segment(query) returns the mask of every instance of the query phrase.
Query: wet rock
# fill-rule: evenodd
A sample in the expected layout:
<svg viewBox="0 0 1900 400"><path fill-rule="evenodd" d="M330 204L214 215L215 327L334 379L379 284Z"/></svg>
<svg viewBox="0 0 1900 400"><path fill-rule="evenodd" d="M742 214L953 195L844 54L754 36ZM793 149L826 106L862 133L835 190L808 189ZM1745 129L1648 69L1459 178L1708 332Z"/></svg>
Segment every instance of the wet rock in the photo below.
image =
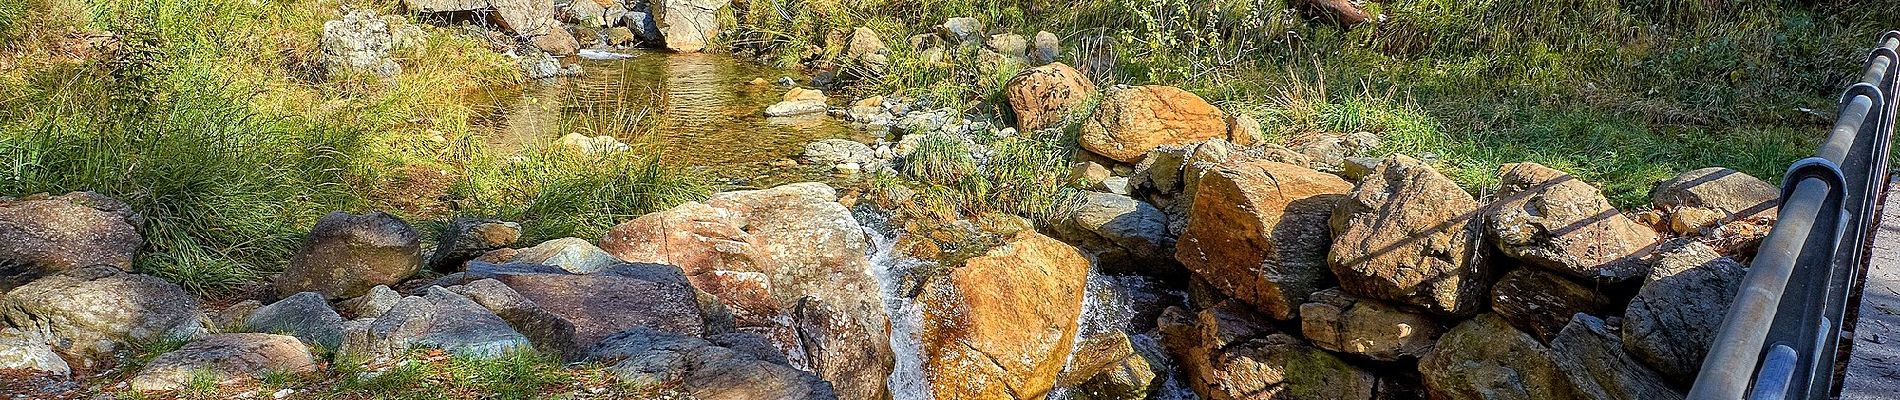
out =
<svg viewBox="0 0 1900 400"><path fill-rule="evenodd" d="M1136 351L1127 335L1119 330L1085 339L1077 347L1070 370L1065 373L1064 386L1073 387L1073 398L1089 400L1130 400L1146 398L1159 382L1155 366L1144 356Z"/></svg>
<svg viewBox="0 0 1900 400"><path fill-rule="evenodd" d="M406 297L386 313L374 319L363 319L344 324L345 338L337 353L348 355L394 355L414 347L437 348L468 357L497 357L512 351L528 349L531 345L526 337L512 329L505 321L473 301L438 286L432 286L424 290L424 295Z"/></svg>
<svg viewBox="0 0 1900 400"><path fill-rule="evenodd" d="M1643 361L1674 382L1685 383L1691 382L1698 371L1740 286L1747 269L1744 265L1715 253L1714 249L1701 243L1687 242L1664 250L1639 291L1627 306L1621 332L1624 347L1630 354Z"/></svg>
<svg viewBox="0 0 1900 400"><path fill-rule="evenodd" d="M563 72L562 66L558 60L547 53L536 50L528 50L522 52L517 59L517 63L525 78L537 80L555 78L561 76ZM568 136L578 136L584 139L591 139L574 132ZM563 137L563 145L568 141ZM585 151L591 153L596 151Z"/></svg>
<svg viewBox="0 0 1900 400"><path fill-rule="evenodd" d="M1326 253L1331 241L1327 220L1336 204L1352 187L1335 176L1292 165L1267 161L1252 161L1220 165L1201 178L1187 227L1177 243L1176 259L1189 270L1203 277L1221 291L1261 308L1262 312L1275 319L1290 320L1309 294L1322 288L1331 278L1326 266Z"/></svg>
<svg viewBox="0 0 1900 400"><path fill-rule="evenodd" d="M373 318L384 314L402 300L403 296L387 286L383 285L376 285L367 294L343 301L340 305L341 309L358 318Z"/></svg>
<svg viewBox="0 0 1900 400"><path fill-rule="evenodd" d="M1174 307L1162 315L1160 323L1165 345L1177 358L1190 388L1203 398L1227 400L1240 399L1371 399L1378 383L1376 377L1324 351L1307 345L1291 335L1276 333L1265 323L1247 311L1244 304L1228 301L1194 314Z"/></svg>
<svg viewBox="0 0 1900 400"><path fill-rule="evenodd" d="M1098 93L1095 84L1079 71L1063 63L1054 63L1023 70L1007 82L1004 89L1005 96L1015 114L1018 129L1025 132L1032 132L1053 127L1059 127Z"/></svg>
<svg viewBox="0 0 1900 400"><path fill-rule="evenodd" d="M1162 145L1188 143L1213 138L1225 138L1229 131L1226 114L1192 93L1169 86L1112 87L1106 91L1100 104L1081 131L1080 144L1085 150L1123 162L1136 162L1150 150Z"/></svg>
<svg viewBox="0 0 1900 400"><path fill-rule="evenodd" d="M660 32L666 48L677 52L688 53L701 51L723 30L716 13L730 4L730 0L648 0L655 24Z"/></svg>
<svg viewBox="0 0 1900 400"><path fill-rule="evenodd" d="M1534 163L1505 164L1500 169L1502 186L1497 196L1498 202L1487 223L1488 234L1504 254L1533 265L1580 278L1619 281L1644 275L1648 267L1640 260L1659 239L1654 231L1631 220L1610 204L1596 188L1565 173Z"/></svg>
<svg viewBox="0 0 1900 400"><path fill-rule="evenodd" d="M509 287L494 279L482 279L449 289L454 292L468 298L494 313L529 340L535 348L546 354L554 355L567 360L579 360L585 349L577 345L574 325L560 316L546 310Z"/></svg>
<svg viewBox="0 0 1900 400"><path fill-rule="evenodd" d="M438 243L430 258L429 265L437 271L453 272L460 269L461 264L488 252L507 247L520 239L520 224L495 220L464 218L458 218L451 221L441 233ZM589 0L579 0L584 3Z"/></svg>
<svg viewBox="0 0 1900 400"><path fill-rule="evenodd" d="M342 318L320 294L312 292L302 292L261 308L244 320L244 326L247 331L289 335L303 341L333 349L339 347L342 341Z"/></svg>
<svg viewBox="0 0 1900 400"><path fill-rule="evenodd" d="M32 335L34 339L52 345L64 354L89 357L71 361L83 367L93 367L90 357L110 354L126 343L151 341L171 337L193 337L203 332L198 302L180 287L155 277L125 272L114 267L97 265L68 270L13 289L0 296L0 314L8 324Z"/></svg>
<svg viewBox="0 0 1900 400"><path fill-rule="evenodd" d="M829 109L825 102L812 100L796 100L792 101L785 101L768 106L763 114L768 117L786 117L825 113Z"/></svg>
<svg viewBox="0 0 1900 400"><path fill-rule="evenodd" d="M319 370L307 346L292 336L259 333L231 333L206 336L177 349L154 358L129 381L131 389L139 391L155 391L184 389L207 375L219 387L228 387L261 381L266 372L286 373L293 376L312 374Z"/></svg>
<svg viewBox="0 0 1900 400"><path fill-rule="evenodd" d="M629 10L621 19L621 24L631 29L638 41L645 43L660 43L664 40L663 35L651 13L644 9Z"/></svg>
<svg viewBox="0 0 1900 400"><path fill-rule="evenodd" d="M875 160L874 152L869 146L859 142L845 139L824 139L807 145L802 157L809 163L819 165L854 164L867 163Z"/></svg>
<svg viewBox="0 0 1900 400"><path fill-rule="evenodd" d="M533 247L518 250L507 262L514 263L555 266L567 272L578 274L589 274L622 263L622 261L584 239L568 237L544 242Z"/></svg>
<svg viewBox="0 0 1900 400"><path fill-rule="evenodd" d="M325 22L319 43L320 65L331 70L355 69L386 77L392 77L401 74L401 66L389 57L393 38L387 22L368 9L356 9L345 12L341 19Z"/></svg>
<svg viewBox="0 0 1900 400"><path fill-rule="evenodd" d="M1380 301L1354 298L1337 289L1329 289L1312 294L1310 303L1300 305L1301 332L1317 347L1331 351L1360 355L1377 360L1390 361L1420 356L1429 351L1442 330L1432 319L1420 314L1406 312Z"/></svg>
<svg viewBox="0 0 1900 400"><path fill-rule="evenodd" d="M0 292L25 284L37 278L77 268L95 265L105 265L128 271L144 241L138 230L144 219L123 202L92 192L73 192L57 197L31 196L17 200L0 198Z"/></svg>
<svg viewBox="0 0 1900 400"><path fill-rule="evenodd" d="M1610 307L1610 300L1594 290L1577 283L1563 276L1533 268L1521 268L1508 273L1493 286L1491 308L1499 316L1518 328L1532 333L1541 340L1548 341L1567 325L1571 316L1578 313L1600 314Z"/></svg>
<svg viewBox="0 0 1900 400"><path fill-rule="evenodd" d="M366 293L372 286L394 284L416 273L421 265L419 235L409 224L394 216L380 212L361 215L333 212L317 221L311 232L297 250L288 267L272 281L273 291L279 298L306 291L320 293L331 299L354 297Z"/></svg>
<svg viewBox="0 0 1900 400"><path fill-rule="evenodd" d="M823 183L799 183L769 189L720 193L701 203L689 203L619 224L602 241L602 248L623 260L679 265L694 286L717 297L731 311L738 330L768 337L800 368L811 370L835 385L845 398L876 398L884 395L892 360L879 284L869 273L869 241L862 226L838 200L837 192Z"/></svg>
<svg viewBox="0 0 1900 400"><path fill-rule="evenodd" d="M924 375L935 395L946 398L1033 398L1052 389L1072 347L1083 300L1090 261L1072 246L1027 230L978 257L972 258L931 282L917 300L923 307L924 321L920 339L923 343Z"/></svg>
<svg viewBox="0 0 1900 400"><path fill-rule="evenodd" d="M680 390L697 399L710 400L793 399L837 399L831 385L810 373L757 358L747 353L715 345L703 339L643 328L634 328L608 337L590 351L589 361L613 365L607 369L620 380L637 384L664 384L678 382Z"/></svg>
<svg viewBox="0 0 1900 400"><path fill-rule="evenodd" d="M938 33L943 39L955 44L966 44L975 43L982 40L985 28L984 23L974 18L962 17L948 18L938 29Z"/></svg>
<svg viewBox="0 0 1900 400"><path fill-rule="evenodd" d="M1460 400L1469 399L1515 399L1519 400L1579 398L1573 386L1557 364L1551 351L1531 336L1513 328L1502 319L1490 314L1482 314L1451 329L1436 344L1434 350L1419 360L1418 368L1431 398Z"/></svg>
<svg viewBox="0 0 1900 400"><path fill-rule="evenodd" d="M1054 225L1051 230L1053 234L1079 247L1093 256L1099 266L1109 270L1128 272L1153 272L1154 266L1169 264L1173 255L1174 239L1168 234L1166 216L1158 209L1148 204L1123 195L1085 191L1073 214Z"/></svg>
<svg viewBox="0 0 1900 400"><path fill-rule="evenodd" d="M1651 194L1653 206L1671 213L1671 229L1680 234L1691 234L1716 223L1746 218L1761 217L1774 218L1781 190L1767 182L1729 168L1711 167L1687 172L1658 184Z"/></svg>
<svg viewBox="0 0 1900 400"><path fill-rule="evenodd" d="M1481 311L1491 271L1481 258L1477 201L1450 179L1423 163L1400 154L1387 159L1361 181L1346 199L1337 203L1330 220L1334 236L1328 262L1344 290L1357 295L1417 306L1438 314L1469 315Z"/></svg>
<svg viewBox="0 0 1900 400"><path fill-rule="evenodd" d="M1033 43L1033 48L1030 53L1030 58L1033 64L1038 66L1053 63L1057 61L1060 55L1060 40L1055 34L1045 31L1041 31L1034 36Z"/></svg>
<svg viewBox="0 0 1900 400"><path fill-rule="evenodd" d="M1376 135L1366 132L1358 132L1348 135L1331 135L1323 136L1292 148L1297 152L1305 156L1311 162L1311 167L1325 171L1340 171L1345 160L1349 157L1360 155L1381 146L1381 141Z"/></svg>
<svg viewBox="0 0 1900 400"><path fill-rule="evenodd" d="M1586 314L1578 314L1551 340L1551 348L1557 363L1577 390L1577 394L1590 399L1661 400L1684 399L1683 395L1670 388L1662 377L1623 351L1623 345L1617 335L1609 332L1602 320Z"/></svg>
<svg viewBox="0 0 1900 400"><path fill-rule="evenodd" d="M71 368L52 347L40 341L35 340L24 333L14 329L0 330L0 370L22 370L43 372L57 375L63 378L70 376Z"/></svg>
<svg viewBox="0 0 1900 400"><path fill-rule="evenodd" d="M602 338L628 328L640 326L687 335L697 335L703 332L704 324L693 289L675 267L661 266L671 271L666 273L634 272L640 266L628 266L586 275L539 273L513 273L497 274L494 278L543 309L572 324L574 348L587 348Z"/></svg>

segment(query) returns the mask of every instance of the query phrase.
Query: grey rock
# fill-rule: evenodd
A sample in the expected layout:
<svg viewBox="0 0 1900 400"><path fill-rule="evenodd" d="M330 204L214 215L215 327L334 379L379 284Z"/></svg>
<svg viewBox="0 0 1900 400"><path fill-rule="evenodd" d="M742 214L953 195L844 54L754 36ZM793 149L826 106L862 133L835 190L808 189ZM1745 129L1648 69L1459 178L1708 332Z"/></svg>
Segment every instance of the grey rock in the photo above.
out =
<svg viewBox="0 0 1900 400"><path fill-rule="evenodd" d="M718 34L722 28L716 13L730 4L730 0L649 0L651 14L667 48L677 52L698 52L705 48Z"/></svg>
<svg viewBox="0 0 1900 400"><path fill-rule="evenodd" d="M507 322L473 301L437 286L424 289L424 295L406 297L385 314L366 323L345 324L346 340L339 350L339 354L393 355L413 347L435 348L470 357L496 357L514 351L531 348L531 344L526 337L512 329Z"/></svg>
<svg viewBox="0 0 1900 400"><path fill-rule="evenodd" d="M1055 234L1094 256L1098 266L1112 270L1133 272L1172 263L1174 240L1168 233L1166 216L1153 206L1126 196L1109 193L1087 192L1073 214L1052 227Z"/></svg>
<svg viewBox="0 0 1900 400"><path fill-rule="evenodd" d="M376 285L367 294L343 301L340 305L342 310L357 318L372 318L380 316L388 311L405 297L385 285Z"/></svg>
<svg viewBox="0 0 1900 400"><path fill-rule="evenodd" d="M1507 273L1492 288L1491 309L1514 326L1533 334L1541 340L1548 341L1570 323L1571 316L1579 313L1600 314L1610 307L1610 299L1597 291L1555 273L1533 268L1520 268Z"/></svg>
<svg viewBox="0 0 1900 400"><path fill-rule="evenodd" d="M352 69L366 71L385 77L392 77L401 74L401 68L388 54L393 46L393 37L387 23L369 9L355 9L345 13L341 19L324 22L322 36L319 42L320 64L329 69Z"/></svg>
<svg viewBox="0 0 1900 400"><path fill-rule="evenodd" d="M258 309L247 318L244 323L246 330L253 332L275 333L293 336L308 343L322 346L333 349L339 347L343 339L342 318L320 294L312 292L302 292Z"/></svg>
<svg viewBox="0 0 1900 400"><path fill-rule="evenodd" d="M1607 329L1602 320L1586 314L1579 314L1571 318L1569 324L1551 341L1551 348L1558 364L1576 387L1579 395L1586 399L1645 400L1665 400L1684 399L1683 395L1669 387L1664 378L1624 352L1621 340Z"/></svg>
<svg viewBox="0 0 1900 400"><path fill-rule="evenodd" d="M572 324L576 348L587 348L608 335L638 326L687 335L697 335L703 332L704 325L694 291L677 267L672 267L670 273L662 275L636 270L637 266L631 265L588 275L529 273L497 274L494 278L540 307Z"/></svg>
<svg viewBox="0 0 1900 400"><path fill-rule="evenodd" d="M569 237L547 241L533 247L519 250L509 262L555 266L567 272L586 275L624 262L583 239Z"/></svg>
<svg viewBox="0 0 1900 400"><path fill-rule="evenodd" d="M526 49L520 54L517 61L525 77L529 79L549 79L562 76L563 72L561 63L556 58L542 51L531 49Z"/></svg>
<svg viewBox="0 0 1900 400"><path fill-rule="evenodd" d="M715 345L703 339L644 328L633 328L605 338L589 352L588 361L613 365L608 370L623 381L648 384L679 382L681 390L698 399L712 400L771 399L837 399L830 384L810 373L780 364L759 359L747 353Z"/></svg>
<svg viewBox="0 0 1900 400"><path fill-rule="evenodd" d="M14 369L44 372L66 377L70 375L70 367L61 356L57 354L51 346L31 338L24 333L14 329L0 330L0 370Z"/></svg>
<svg viewBox="0 0 1900 400"><path fill-rule="evenodd" d="M1440 338L1432 351L1420 359L1418 369L1431 398L1454 400L1523 400L1580 398L1548 348L1531 336L1513 328L1501 318L1491 314L1482 314L1453 328Z"/></svg>
<svg viewBox="0 0 1900 400"><path fill-rule="evenodd" d="M287 268L274 279L272 284L275 295L282 298L305 291L321 293L328 299L348 298L364 294L373 286L394 284L416 273L421 265L420 234L408 224L395 216L380 212L358 215L335 212L320 219L298 249Z"/></svg>
<svg viewBox="0 0 1900 400"><path fill-rule="evenodd" d="M1733 260L1716 254L1715 250L1701 243L1689 242L1665 250L1626 310L1621 332L1624 348L1632 355L1643 361L1674 382L1687 383L1693 380L1740 286L1748 268Z"/></svg>
<svg viewBox="0 0 1900 400"><path fill-rule="evenodd" d="M449 289L465 296L493 312L530 340L536 348L547 354L555 355L567 360L578 360L582 355L583 349L575 344L574 325L563 318L540 307L511 288L494 279L482 279Z"/></svg>
<svg viewBox="0 0 1900 400"><path fill-rule="evenodd" d="M1324 171L1339 171L1346 158L1363 154L1377 148L1382 144L1380 139L1376 135L1366 132L1358 132L1353 134L1324 136L1295 147L1294 150L1306 156L1312 163L1311 167Z"/></svg>
<svg viewBox="0 0 1900 400"><path fill-rule="evenodd" d="M975 43L982 40L985 28L985 24L978 19L966 17L948 18L939 28L938 33L943 39L952 43L965 44Z"/></svg>
<svg viewBox="0 0 1900 400"><path fill-rule="evenodd" d="M32 196L22 199L0 199L0 291L11 289L41 277L76 268L97 265L106 265L130 271L139 248L145 243L138 230L144 219L122 202L93 192L74 192L56 197Z"/></svg>
<svg viewBox="0 0 1900 400"><path fill-rule="evenodd" d="M621 18L621 23L632 30L638 40L645 43L660 43L663 39L663 35L659 29L651 13L644 10L631 10Z"/></svg>
<svg viewBox="0 0 1900 400"><path fill-rule="evenodd" d="M1018 60L1026 60L1029 45L1027 39L1020 35L1011 33L1002 33L1004 34L991 35L985 42L987 48L1000 54L1007 57Z"/></svg>
<svg viewBox="0 0 1900 400"><path fill-rule="evenodd" d="M92 367L90 357L110 354L127 343L151 341L171 337L194 337L204 332L198 302L180 287L155 277L124 272L114 267L99 265L68 270L10 290L0 300L0 312L7 324L25 331L35 340L51 344L65 354L81 356L80 360L68 360L85 367Z"/></svg>
<svg viewBox="0 0 1900 400"><path fill-rule="evenodd" d="M1045 31L1037 33L1034 37L1033 42L1033 49L1030 55L1031 61L1036 65L1044 65L1057 61L1060 55L1060 40L1055 34Z"/></svg>
<svg viewBox="0 0 1900 400"><path fill-rule="evenodd" d="M804 159L813 164L822 165L831 165L849 163L867 163L875 160L874 152L870 147L860 142L843 139L824 139L807 145L803 154Z"/></svg>
<svg viewBox="0 0 1900 400"><path fill-rule="evenodd" d="M189 343L182 347L154 358L129 381L131 389L139 391L181 390L202 377L208 376L221 388L259 381L266 372L288 373L293 376L314 373L318 369L314 359L305 345L293 337L260 333L232 333L207 336Z"/></svg>

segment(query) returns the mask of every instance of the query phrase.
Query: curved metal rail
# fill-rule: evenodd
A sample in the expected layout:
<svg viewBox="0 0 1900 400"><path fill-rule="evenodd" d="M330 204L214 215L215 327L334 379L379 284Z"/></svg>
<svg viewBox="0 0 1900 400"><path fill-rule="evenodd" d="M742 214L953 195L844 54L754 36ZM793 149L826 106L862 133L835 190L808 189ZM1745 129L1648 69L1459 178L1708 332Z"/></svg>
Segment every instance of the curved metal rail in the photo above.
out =
<svg viewBox="0 0 1900 400"><path fill-rule="evenodd" d="M1886 182L1895 114L1895 94L1900 92L1900 30L1881 34L1865 65L1860 81L1844 91L1835 125L1816 155L1793 164L1784 179L1778 222L1760 248L1689 393L1689 399L1830 399L1836 385L1834 370L1841 325L1856 275L1866 264L1865 244L1871 238L1874 213Z"/></svg>

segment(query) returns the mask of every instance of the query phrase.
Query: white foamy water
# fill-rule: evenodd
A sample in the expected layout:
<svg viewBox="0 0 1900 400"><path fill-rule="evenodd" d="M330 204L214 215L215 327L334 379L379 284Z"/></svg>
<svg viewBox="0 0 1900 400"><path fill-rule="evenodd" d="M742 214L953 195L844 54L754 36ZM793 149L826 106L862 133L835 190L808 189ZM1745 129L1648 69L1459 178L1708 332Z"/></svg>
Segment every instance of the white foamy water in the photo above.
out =
<svg viewBox="0 0 1900 400"><path fill-rule="evenodd" d="M881 213L867 211L856 213L872 243L869 256L871 273L880 283L880 294L891 323L890 342L896 364L887 381L892 400L931 400L930 388L924 376L921 330L924 318L922 306L906 296L903 289L905 277L918 268L929 265L929 261L909 257L893 250L900 236L889 223L888 216Z"/></svg>

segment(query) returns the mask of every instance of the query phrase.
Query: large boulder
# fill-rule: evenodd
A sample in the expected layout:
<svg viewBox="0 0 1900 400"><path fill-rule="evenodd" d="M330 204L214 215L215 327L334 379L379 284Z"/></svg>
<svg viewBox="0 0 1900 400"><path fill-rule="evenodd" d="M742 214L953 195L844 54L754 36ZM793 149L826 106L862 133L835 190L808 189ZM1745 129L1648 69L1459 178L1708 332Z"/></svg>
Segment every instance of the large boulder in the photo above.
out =
<svg viewBox="0 0 1900 400"><path fill-rule="evenodd" d="M576 360L582 356L584 350L576 342L574 325L566 319L541 307L496 279L482 279L447 288L451 291L466 297L494 313L529 340L535 348L546 354L554 355L567 360Z"/></svg>
<svg viewBox="0 0 1900 400"><path fill-rule="evenodd" d="M126 272L110 266L97 265L68 270L13 289L0 296L0 312L7 324L25 331L36 340L51 344L65 354L82 356L74 363L91 368L90 357L110 354L127 343L146 342L173 337L193 337L204 332L198 302L181 288L160 278Z"/></svg>
<svg viewBox="0 0 1900 400"><path fill-rule="evenodd" d="M1780 192L1778 188L1762 180L1728 168L1712 167L1689 171L1658 184L1651 193L1653 207L1669 213L1670 229L1681 234L1690 234L1714 224L1748 218L1762 217L1773 218L1776 214Z"/></svg>
<svg viewBox="0 0 1900 400"><path fill-rule="evenodd" d="M1081 129L1080 144L1086 150L1118 161L1132 163L1137 161L1150 150L1160 145L1190 143L1213 138L1225 138L1230 131L1226 114L1193 93L1175 87L1149 86L1108 88L1094 113Z"/></svg>
<svg viewBox="0 0 1900 400"><path fill-rule="evenodd" d="M721 346L700 338L643 328L632 328L604 339L591 349L587 359L593 362L610 365L607 370L620 380L640 385L679 384L679 389L696 400L821 400L838 398L830 384L807 372L761 358L747 351Z"/></svg>
<svg viewBox="0 0 1900 400"><path fill-rule="evenodd" d="M600 242L603 249L626 261L660 263L680 266L694 286L714 296L730 310L738 330L765 336L792 358L792 365L812 371L835 385L842 397L875 398L883 396L893 360L886 327L888 322L876 279L870 275L869 237L831 187L821 183L799 183L769 189L720 193L703 202L686 203L666 211L650 214L618 225Z"/></svg>
<svg viewBox="0 0 1900 400"><path fill-rule="evenodd" d="M1093 255L1097 265L1107 270L1126 272L1156 272L1156 266L1170 263L1174 248L1174 238L1168 234L1166 215L1153 206L1126 196L1108 193L1086 192L1074 213L1053 226L1052 233Z"/></svg>
<svg viewBox="0 0 1900 400"><path fill-rule="evenodd" d="M1687 242L1664 250L1640 289L1627 307L1621 331L1623 346L1630 354L1643 361L1674 382L1687 383L1693 380L1710 348L1722 321L1738 291L1747 268L1740 263L1716 253L1714 249L1701 243Z"/></svg>
<svg viewBox="0 0 1900 400"><path fill-rule="evenodd" d="M319 44L319 64L328 69L335 70L351 69L365 71L385 77L392 77L401 74L401 66L388 56L393 44L393 38L387 22L368 9L349 10L339 19L325 22Z"/></svg>
<svg viewBox="0 0 1900 400"><path fill-rule="evenodd" d="M380 212L358 215L335 212L320 218L298 249L287 268L273 280L272 287L279 299L301 292L317 292L329 299L349 298L364 294L375 285L393 285L416 273L421 265L420 234L408 224L395 216Z"/></svg>
<svg viewBox="0 0 1900 400"><path fill-rule="evenodd" d="M1504 164L1500 169L1501 186L1492 212L1487 221L1488 234L1503 253L1526 263L1580 278L1619 281L1644 275L1648 266L1642 260L1659 240L1655 231L1632 220L1611 205L1596 188L1566 173L1535 163Z"/></svg>
<svg viewBox="0 0 1900 400"><path fill-rule="evenodd" d="M1250 313L1245 305L1229 300L1195 313L1176 307L1165 311L1159 322L1164 344L1177 359L1190 388L1203 398L1219 400L1260 399L1372 399L1378 385L1376 377L1322 350L1310 346L1293 336L1274 332L1270 326Z"/></svg>
<svg viewBox="0 0 1900 400"><path fill-rule="evenodd" d="M1482 251L1476 218L1479 204L1451 180L1420 161L1396 154L1379 165L1334 209L1330 220L1334 236L1328 262L1343 288L1352 294L1417 306L1435 313L1450 315L1469 315L1481 311L1490 270L1480 258Z"/></svg>
<svg viewBox="0 0 1900 400"><path fill-rule="evenodd" d="M1551 342L1551 348L1557 363L1577 390L1578 395L1588 399L1643 400L1677 400L1685 397L1670 387L1664 378L1629 355L1617 335L1609 331L1602 320L1588 314L1579 314L1570 319L1569 323Z"/></svg>
<svg viewBox="0 0 1900 400"><path fill-rule="evenodd" d="M261 382L266 374L275 373L293 376L310 374L318 371L318 367L307 346L294 337L261 333L231 333L212 335L190 342L182 347L154 358L130 379L130 387L137 391L158 391L184 389L207 376L220 388Z"/></svg>
<svg viewBox="0 0 1900 400"><path fill-rule="evenodd" d="M251 332L275 333L293 336L307 343L315 344L333 349L339 347L343 338L342 324L344 320L321 295L313 292L303 292L255 310L243 322L244 329Z"/></svg>
<svg viewBox="0 0 1900 400"><path fill-rule="evenodd" d="M145 242L137 230L143 219L125 204L109 197L91 192L74 192L57 197L31 196L18 200L0 199L0 291L20 286L40 277L86 266L105 265L129 271L139 249Z"/></svg>
<svg viewBox="0 0 1900 400"><path fill-rule="evenodd" d="M1335 288L1312 294L1310 301L1300 307L1301 333L1317 347L1331 351L1359 355L1376 360L1390 361L1421 356L1430 349L1443 329L1428 316L1405 311L1376 300L1354 298Z"/></svg>
<svg viewBox="0 0 1900 400"><path fill-rule="evenodd" d="M1436 344L1434 350L1420 359L1418 368L1430 397L1434 399L1459 400L1518 400L1579 398L1573 386L1556 362L1553 353L1536 339L1512 327L1502 319L1490 314L1482 314L1451 329Z"/></svg>
<svg viewBox="0 0 1900 400"><path fill-rule="evenodd" d="M1062 62L1022 70L1007 82L1004 88L1005 96L1015 114L1018 131L1031 132L1059 126L1098 93L1097 86L1085 75Z"/></svg>
<svg viewBox="0 0 1900 400"><path fill-rule="evenodd" d="M922 305L924 322L921 334L925 378L938 398L1033 399L1051 390L1072 349L1086 289L1089 261L1082 253L1067 244L1031 231L1024 231L979 256L967 260L930 282L916 301Z"/></svg>
<svg viewBox="0 0 1900 400"><path fill-rule="evenodd" d="M1610 307L1612 301L1603 294L1561 275L1535 268L1519 268L1504 275L1492 288L1491 310L1498 316L1520 329L1530 332L1541 340L1548 341L1569 324L1572 316L1579 313L1601 314Z"/></svg>
<svg viewBox="0 0 1900 400"><path fill-rule="evenodd" d="M700 51L715 39L722 29L717 14L723 8L730 4L730 0L649 0L650 12L661 35L666 48L678 52L688 53Z"/></svg>
<svg viewBox="0 0 1900 400"><path fill-rule="evenodd" d="M1187 269L1199 275L1221 291L1256 306L1269 317L1281 320L1291 319L1309 294L1322 288L1332 278L1325 261L1331 238L1327 222L1335 205L1352 187L1336 176L1293 165L1267 161L1250 161L1219 165L1201 177L1187 226L1177 245L1176 259Z"/></svg>
<svg viewBox="0 0 1900 400"><path fill-rule="evenodd" d="M438 286L431 286L420 296L406 297L387 312L377 318L356 320L345 324L345 340L338 350L338 354L379 356L396 355L415 347L434 348L469 357L497 357L516 351L530 349L531 344L526 337L514 330L502 319L476 302Z"/></svg>
<svg viewBox="0 0 1900 400"><path fill-rule="evenodd" d="M698 335L704 332L704 324L693 289L676 267L660 265L625 265L592 274L580 275L557 273L500 273L493 278L534 304L571 324L575 348L586 348L605 337L632 327L641 326L684 335Z"/></svg>

